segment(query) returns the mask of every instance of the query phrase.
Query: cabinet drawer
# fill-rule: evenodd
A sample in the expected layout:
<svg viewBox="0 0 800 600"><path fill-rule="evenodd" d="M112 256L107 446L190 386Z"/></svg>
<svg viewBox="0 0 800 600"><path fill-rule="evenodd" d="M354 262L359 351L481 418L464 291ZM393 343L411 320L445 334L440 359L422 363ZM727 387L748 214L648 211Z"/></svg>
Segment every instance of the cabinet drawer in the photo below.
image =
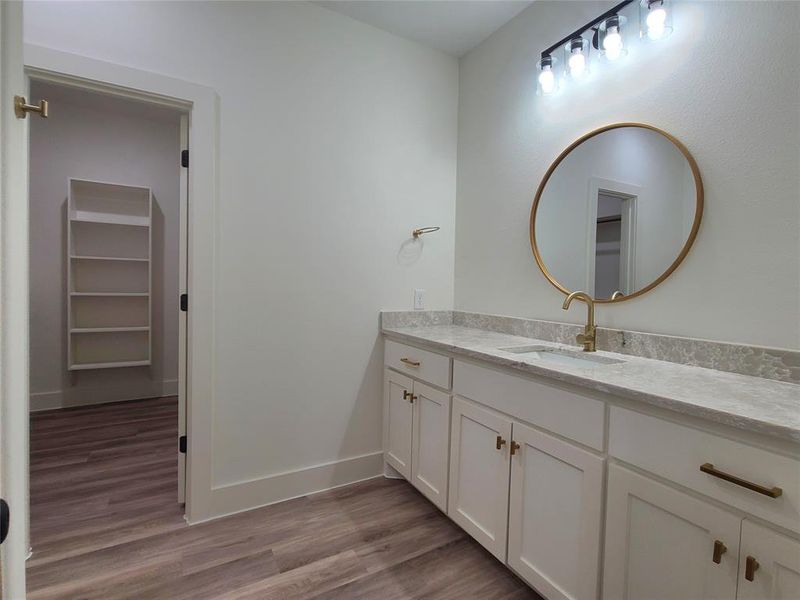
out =
<svg viewBox="0 0 800 600"><path fill-rule="evenodd" d="M631 464L676 482L689 488L791 530L800 531L800 461L709 433L618 407L612 407L610 413L609 454ZM700 470L701 465L713 465L714 472L732 475L746 482L751 482L768 490L778 486L782 491L781 495L774 498Z"/></svg>
<svg viewBox="0 0 800 600"><path fill-rule="evenodd" d="M389 340L385 341L385 365L399 371L444 389L450 389L451 373L451 359L445 356Z"/></svg>
<svg viewBox="0 0 800 600"><path fill-rule="evenodd" d="M603 450L604 432L604 402L557 387L455 360L453 382L455 393L495 409L599 450Z"/></svg>

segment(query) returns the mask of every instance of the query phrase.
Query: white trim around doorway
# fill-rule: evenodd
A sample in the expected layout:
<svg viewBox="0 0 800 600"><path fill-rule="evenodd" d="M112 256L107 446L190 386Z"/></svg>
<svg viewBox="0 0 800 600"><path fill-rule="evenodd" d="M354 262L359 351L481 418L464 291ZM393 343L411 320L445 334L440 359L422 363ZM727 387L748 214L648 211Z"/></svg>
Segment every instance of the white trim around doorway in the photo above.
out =
<svg viewBox="0 0 800 600"><path fill-rule="evenodd" d="M214 402L214 310L216 223L218 195L219 96L211 88L158 74L33 45L25 45L24 56L26 74L29 78L74 86L89 90L177 108L189 113L189 145L191 164L189 171L188 248L188 262L186 288L188 293L186 377L187 399L186 518L189 523L200 522L219 515L219 510L214 510L212 472L212 418Z"/></svg>

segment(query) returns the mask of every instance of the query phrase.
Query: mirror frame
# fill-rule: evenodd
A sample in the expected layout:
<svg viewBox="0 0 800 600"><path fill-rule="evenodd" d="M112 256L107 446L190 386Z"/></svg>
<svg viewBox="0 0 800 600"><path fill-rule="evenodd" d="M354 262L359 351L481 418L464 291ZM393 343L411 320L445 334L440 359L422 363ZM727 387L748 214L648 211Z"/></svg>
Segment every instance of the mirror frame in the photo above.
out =
<svg viewBox="0 0 800 600"><path fill-rule="evenodd" d="M611 299L594 299L595 303L611 304L620 302L640 296L651 290L661 283L672 274L685 258L692 246L697 236L702 218L704 207L704 189L698 166L688 149L676 138L662 129L648 124L633 122L621 122L604 126L594 130L580 137L561 152L546 172L537 190L532 206L530 220L530 242L537 265L550 283L565 295L578 290L569 290L558 282L545 265L536 242L535 228L536 224L536 213L544 190L551 176L555 170L571 151L584 142L600 134L614 129L634 127L653 131L667 138L678 149L688 162L694 178L696 194L696 209L693 224L688 237L677 257L658 278L646 286L629 295Z"/></svg>

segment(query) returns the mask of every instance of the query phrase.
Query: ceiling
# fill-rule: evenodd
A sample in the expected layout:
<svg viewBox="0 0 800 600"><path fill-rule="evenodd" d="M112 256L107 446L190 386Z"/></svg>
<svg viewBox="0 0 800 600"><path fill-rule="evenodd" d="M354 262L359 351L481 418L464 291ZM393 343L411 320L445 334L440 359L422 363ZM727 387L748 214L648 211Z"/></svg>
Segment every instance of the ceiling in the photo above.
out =
<svg viewBox="0 0 800 600"><path fill-rule="evenodd" d="M531 4L533 0L316 0L316 4L392 33L442 51L455 57L461 57L472 49Z"/></svg>

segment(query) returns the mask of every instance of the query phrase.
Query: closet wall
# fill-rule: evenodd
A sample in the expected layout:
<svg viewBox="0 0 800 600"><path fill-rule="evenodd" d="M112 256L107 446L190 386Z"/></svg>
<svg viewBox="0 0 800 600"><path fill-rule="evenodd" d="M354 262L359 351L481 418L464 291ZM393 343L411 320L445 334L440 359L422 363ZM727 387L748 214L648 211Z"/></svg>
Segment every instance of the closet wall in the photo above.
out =
<svg viewBox="0 0 800 600"><path fill-rule="evenodd" d="M174 111L131 101L32 81L31 96L50 100L50 118L31 120L30 144L31 410L105 402L172 394L177 392L178 317L177 310L178 282L180 116ZM69 177L152 187L153 193L152 366L83 371L70 375L67 371L67 278L66 217L68 182Z"/></svg>

